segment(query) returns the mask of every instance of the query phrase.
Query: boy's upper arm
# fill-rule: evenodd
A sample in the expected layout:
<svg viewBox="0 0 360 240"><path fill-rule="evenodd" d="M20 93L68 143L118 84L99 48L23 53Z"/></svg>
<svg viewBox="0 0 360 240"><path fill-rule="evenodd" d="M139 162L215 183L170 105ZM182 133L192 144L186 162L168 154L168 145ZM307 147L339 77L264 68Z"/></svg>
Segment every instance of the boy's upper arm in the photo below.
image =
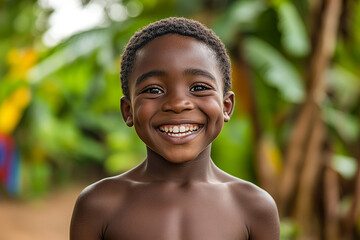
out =
<svg viewBox="0 0 360 240"><path fill-rule="evenodd" d="M97 202L96 194L90 192L85 189L80 195L77 200L74 209L71 221L70 230L70 240L78 240L82 239L93 240L97 240L101 239L103 229L104 225L104 216L101 212L101 202Z"/></svg>
<svg viewBox="0 0 360 240"><path fill-rule="evenodd" d="M277 207L274 201L270 195L265 192L261 192L254 200L252 205L249 219L250 221L248 226L251 238L249 239L254 240L265 240L263 239L272 240L279 240L280 236L280 224L278 212Z"/></svg>

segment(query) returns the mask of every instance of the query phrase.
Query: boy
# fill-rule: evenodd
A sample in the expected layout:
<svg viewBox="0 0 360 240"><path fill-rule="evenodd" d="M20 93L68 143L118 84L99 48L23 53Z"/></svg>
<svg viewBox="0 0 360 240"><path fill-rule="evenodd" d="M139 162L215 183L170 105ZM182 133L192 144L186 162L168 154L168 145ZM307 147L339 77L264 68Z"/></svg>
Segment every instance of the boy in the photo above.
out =
<svg viewBox="0 0 360 240"><path fill-rule="evenodd" d="M211 144L221 131L224 122L229 121L234 105L234 94L229 90L231 85L230 72L230 62L223 45L213 32L197 22L182 18L169 18L149 25L133 36L126 47L123 55L121 67L121 79L124 96L121 100L121 111L126 124L134 127L138 135L146 145L147 157L140 165L121 175L102 180L88 187L80 194L75 207L71 223L70 240L93 240L97 239L118 240L272 240L279 240L279 221L275 203L267 193L252 184L228 175L215 166L210 156Z"/></svg>

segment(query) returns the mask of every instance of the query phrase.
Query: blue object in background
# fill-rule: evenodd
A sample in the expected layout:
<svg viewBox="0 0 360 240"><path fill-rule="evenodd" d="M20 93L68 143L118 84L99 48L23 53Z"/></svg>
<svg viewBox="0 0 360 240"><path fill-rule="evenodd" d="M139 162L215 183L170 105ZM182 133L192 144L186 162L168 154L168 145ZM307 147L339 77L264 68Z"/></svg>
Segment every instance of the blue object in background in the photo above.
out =
<svg viewBox="0 0 360 240"><path fill-rule="evenodd" d="M20 157L18 149L16 147L14 139L10 136L7 136L0 133L0 180L1 192L5 192L6 195L14 196L19 194L20 186Z"/></svg>

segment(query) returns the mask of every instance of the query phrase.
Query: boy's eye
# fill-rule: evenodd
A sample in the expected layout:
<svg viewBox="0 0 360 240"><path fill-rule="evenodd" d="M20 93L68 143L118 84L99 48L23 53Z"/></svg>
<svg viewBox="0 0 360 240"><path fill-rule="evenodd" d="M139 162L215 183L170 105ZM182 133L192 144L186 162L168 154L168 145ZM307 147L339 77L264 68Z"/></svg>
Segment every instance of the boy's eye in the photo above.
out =
<svg viewBox="0 0 360 240"><path fill-rule="evenodd" d="M157 94L159 94L163 93L163 90L160 89L155 87L151 87L144 89L141 93Z"/></svg>
<svg viewBox="0 0 360 240"><path fill-rule="evenodd" d="M192 87L191 86L190 91L194 92L208 90L212 89L208 86L204 85L196 85Z"/></svg>

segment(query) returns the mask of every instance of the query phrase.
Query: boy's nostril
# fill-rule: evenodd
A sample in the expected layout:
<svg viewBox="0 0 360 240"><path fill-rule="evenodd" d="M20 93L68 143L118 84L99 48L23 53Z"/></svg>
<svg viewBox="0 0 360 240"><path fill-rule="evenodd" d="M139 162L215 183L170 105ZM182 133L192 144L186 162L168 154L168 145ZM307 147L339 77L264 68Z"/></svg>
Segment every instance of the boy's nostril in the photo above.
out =
<svg viewBox="0 0 360 240"><path fill-rule="evenodd" d="M194 106L192 102L186 99L171 99L163 104L163 111L172 111L178 113L179 113L186 110L190 110L194 108Z"/></svg>

